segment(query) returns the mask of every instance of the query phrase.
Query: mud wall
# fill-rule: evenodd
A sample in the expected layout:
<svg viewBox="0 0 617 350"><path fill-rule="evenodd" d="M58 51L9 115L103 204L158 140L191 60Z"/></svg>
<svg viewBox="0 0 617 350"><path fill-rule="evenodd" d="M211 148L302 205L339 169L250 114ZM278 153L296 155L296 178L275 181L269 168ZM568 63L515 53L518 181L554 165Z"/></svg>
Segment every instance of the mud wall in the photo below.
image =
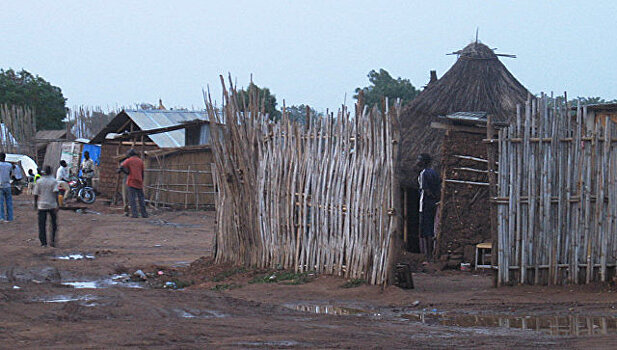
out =
<svg viewBox="0 0 617 350"><path fill-rule="evenodd" d="M99 171L99 182L96 189L104 196L108 198L111 198L116 190L118 175L116 171L119 166L119 161L121 160L128 150L132 148L131 145L120 145L120 148L117 143L106 142L101 145L101 149ZM148 145L144 147L140 146L134 146L138 153L143 150L148 151L146 150L158 149L158 146Z"/></svg>
<svg viewBox="0 0 617 350"><path fill-rule="evenodd" d="M451 130L446 133L442 147L442 194L441 219L438 230L437 247L437 256L451 267L455 267L461 262L474 262L475 245L482 242L490 241L489 190L488 186L484 186L446 182L446 179L488 183L488 174L462 170L459 168L487 169L487 163L454 157L458 155L487 159L486 145L482 143L484 135Z"/></svg>

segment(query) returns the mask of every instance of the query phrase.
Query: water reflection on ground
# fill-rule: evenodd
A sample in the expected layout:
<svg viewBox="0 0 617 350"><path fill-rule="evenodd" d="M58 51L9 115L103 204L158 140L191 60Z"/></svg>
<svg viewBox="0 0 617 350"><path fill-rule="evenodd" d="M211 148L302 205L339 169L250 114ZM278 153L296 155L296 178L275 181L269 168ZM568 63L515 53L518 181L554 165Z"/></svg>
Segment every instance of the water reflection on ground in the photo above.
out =
<svg viewBox="0 0 617 350"><path fill-rule="evenodd" d="M446 314L426 313L415 313L413 314L404 314L403 318L410 320L427 324L437 324L446 326L463 327L467 328L474 327L498 327L537 331L554 336L580 336L617 334L617 317L613 316L584 316L578 315L556 316L551 315L531 316L513 316Z"/></svg>

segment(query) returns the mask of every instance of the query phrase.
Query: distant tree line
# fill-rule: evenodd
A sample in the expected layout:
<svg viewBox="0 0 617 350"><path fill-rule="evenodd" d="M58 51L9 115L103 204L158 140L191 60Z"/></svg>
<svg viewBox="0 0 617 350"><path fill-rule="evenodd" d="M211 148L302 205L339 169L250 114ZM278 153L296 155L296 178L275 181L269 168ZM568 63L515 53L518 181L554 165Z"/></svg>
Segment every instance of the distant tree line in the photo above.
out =
<svg viewBox="0 0 617 350"><path fill-rule="evenodd" d="M28 107L34 111L37 130L60 129L64 127L63 121L67 112L65 99L60 88L51 84L38 75L34 75L23 69L17 72L12 69L4 70L0 68L0 105L4 104Z"/></svg>
<svg viewBox="0 0 617 350"><path fill-rule="evenodd" d="M41 77L33 74L23 69L18 72L12 69L0 69L0 104L14 105L27 107L34 111L37 130L60 129L64 128L67 115L66 100L60 88L51 84ZM369 71L368 76L369 85L362 87L357 87L353 98L357 100L362 93L364 105L382 107L382 102L387 98L391 106L398 98L404 107L415 98L420 92L409 80L401 77L393 78L389 72L383 69ZM246 101L247 106L250 98L258 98L263 102L265 111L273 121L279 121L282 115L282 108L278 107L276 96L266 87L260 87L252 82L246 87L237 91L239 101ZM98 108L91 110L80 106L80 111L72 111L71 123L81 119L80 128L84 136L96 134L116 114L115 112L105 113ZM302 123L306 122L307 114L312 117L320 117L324 115L304 104L285 106L285 113L291 120ZM583 105L609 103L617 103L617 99L606 100L600 97L579 97L568 100L568 106L576 106L579 100ZM135 106L142 109L156 109L156 106L148 103L140 103ZM563 103L563 96L555 98L555 103ZM244 108L242 104L240 111ZM185 108L174 108L180 110ZM70 127L75 128L76 124Z"/></svg>

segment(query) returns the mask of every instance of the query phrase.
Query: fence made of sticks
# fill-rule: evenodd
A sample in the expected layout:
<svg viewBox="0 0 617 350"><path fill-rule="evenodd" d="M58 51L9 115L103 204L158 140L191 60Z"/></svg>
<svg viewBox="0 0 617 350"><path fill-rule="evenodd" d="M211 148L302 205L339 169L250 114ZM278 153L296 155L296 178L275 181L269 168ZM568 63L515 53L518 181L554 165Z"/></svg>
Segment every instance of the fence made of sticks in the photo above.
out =
<svg viewBox="0 0 617 350"><path fill-rule="evenodd" d="M299 272L312 271L362 279L373 284L382 284L389 280L388 274L391 270L394 244L398 230L398 187L394 172L398 137L396 124L398 107L383 112L358 105L353 116L343 108L337 115L329 114L323 117L307 116L305 125L290 121L284 109L281 121L273 122L261 107L261 97L252 92L248 101L239 100L233 88L228 92L223 85L225 100L222 113L217 111L209 99L206 104L212 127L212 145L215 162L215 177L218 193L216 201L217 232L216 239L216 261L237 263L256 267L293 269Z"/></svg>
<svg viewBox="0 0 617 350"><path fill-rule="evenodd" d="M35 116L32 110L28 107L24 107L4 104L0 106L0 152L9 153L16 153L25 154L36 159L36 150L34 140L36 132L35 120Z"/></svg>
<svg viewBox="0 0 617 350"><path fill-rule="evenodd" d="M617 183L617 150L616 127L608 117L602 118L587 113L587 108L578 106L575 114L564 104L560 105L553 99L543 96L518 109L516 121L509 127L499 131L498 193L494 201L497 205L497 242L498 281L499 285L516 283L536 284L589 283L595 281L608 281L614 276L617 259Z"/></svg>
<svg viewBox="0 0 617 350"><path fill-rule="evenodd" d="M212 153L209 146L203 145L171 149L162 149L146 151L147 156L144 183L145 195L148 201L157 207L164 206L187 209L200 209L213 208L215 195L212 173Z"/></svg>

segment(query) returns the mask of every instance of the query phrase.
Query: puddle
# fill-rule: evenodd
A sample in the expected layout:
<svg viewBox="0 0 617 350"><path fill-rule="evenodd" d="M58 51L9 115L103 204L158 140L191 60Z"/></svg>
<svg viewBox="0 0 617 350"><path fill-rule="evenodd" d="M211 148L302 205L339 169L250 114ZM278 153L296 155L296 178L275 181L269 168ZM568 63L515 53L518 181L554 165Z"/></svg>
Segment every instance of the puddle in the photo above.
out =
<svg viewBox="0 0 617 350"><path fill-rule="evenodd" d="M433 313L419 313L417 314L404 314L403 318L410 320L427 324L436 324L446 326L463 327L467 328L476 327L486 327L484 328L496 327L537 331L548 335L557 336L572 336L605 335L617 334L617 316L582 316L578 315L562 316L508 316L486 315L453 315Z"/></svg>
<svg viewBox="0 0 617 350"><path fill-rule="evenodd" d="M203 319L228 317L229 315L213 310L209 310L187 309L176 309L172 310L180 317L185 318L198 318Z"/></svg>
<svg viewBox="0 0 617 350"><path fill-rule="evenodd" d="M61 256L57 256L54 258L61 260L80 260L85 259L90 260L95 259L95 256L91 254L87 254L75 253L77 254L72 254Z"/></svg>
<svg viewBox="0 0 617 350"><path fill-rule="evenodd" d="M242 342L236 343L234 344L239 345L245 347L263 347L270 348L274 347L278 348L285 347L296 347L300 345L302 345L302 343L296 341L290 340L283 340L281 341L276 341L254 342Z"/></svg>
<svg viewBox="0 0 617 350"><path fill-rule="evenodd" d="M382 314L378 313L360 309L333 305L323 304L284 304L283 306L297 311L308 312L317 314L340 315L378 316Z"/></svg>
<svg viewBox="0 0 617 350"><path fill-rule="evenodd" d="M97 299L97 297L90 295L78 296L56 295L58 296L54 296L47 298L43 298L35 299L33 300L37 302L48 303L64 303L77 301L84 302L89 302L93 301Z"/></svg>
<svg viewBox="0 0 617 350"><path fill-rule="evenodd" d="M192 263L189 261L178 261L180 262L176 262L172 267L177 268L186 267L190 265Z"/></svg>
<svg viewBox="0 0 617 350"><path fill-rule="evenodd" d="M115 286L129 288L143 288L143 283L129 281L129 277L128 274L122 274L120 275L114 275L109 278L105 279L90 281L70 281L60 283L63 285L70 286L77 289L95 289L106 288Z"/></svg>

